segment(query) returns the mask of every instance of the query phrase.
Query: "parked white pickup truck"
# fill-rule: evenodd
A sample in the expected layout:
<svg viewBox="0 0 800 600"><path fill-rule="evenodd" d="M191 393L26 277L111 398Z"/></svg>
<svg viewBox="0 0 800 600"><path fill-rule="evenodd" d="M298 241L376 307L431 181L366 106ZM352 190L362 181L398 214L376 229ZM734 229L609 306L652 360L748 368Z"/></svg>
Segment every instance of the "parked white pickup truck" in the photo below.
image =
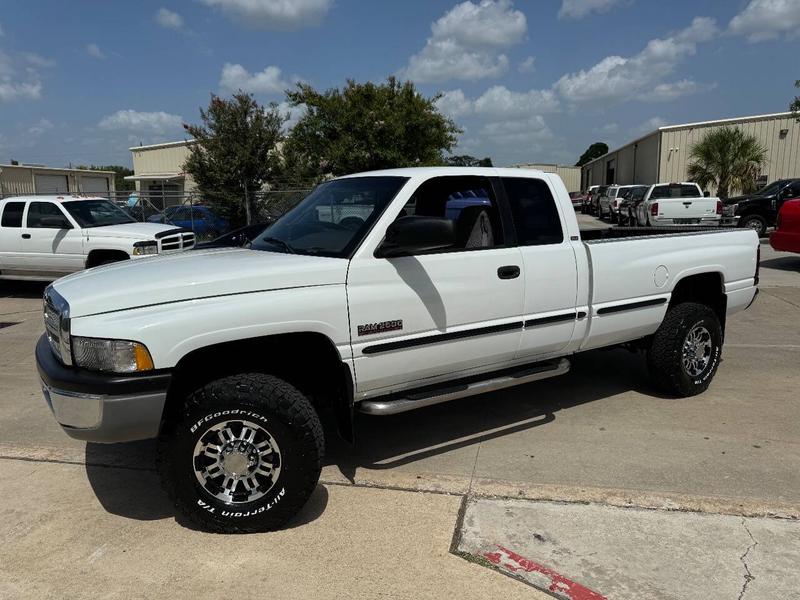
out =
<svg viewBox="0 0 800 600"><path fill-rule="evenodd" d="M705 196L698 184L690 182L681 183L661 183L652 185L639 205L636 210L637 221L639 226L685 226L689 225L712 226L719 226L722 216L723 206L720 198Z"/></svg>
<svg viewBox="0 0 800 600"><path fill-rule="evenodd" d="M168 225L137 222L107 199L77 196L32 196L27 197L10 197L0 201L0 279L39 280L50 281L67 274L104 264L158 254L168 254L190 249L196 243L193 231Z"/></svg>
<svg viewBox="0 0 800 600"><path fill-rule="evenodd" d="M726 319L754 302L758 277L758 237L747 229L646 234L628 229L580 231L566 188L556 175L517 169L467 168L415 168L364 173L327 181L245 248L204 250L106 266L63 278L46 289L44 303L45 333L35 351L45 397L66 434L78 439L111 442L158 437L160 477L179 510L207 529L232 533L278 528L303 506L318 481L324 448L321 414L335 420L341 435L352 442L354 412L388 415L567 373L571 354L621 344L644 351L654 384L671 395L690 396L706 390L720 362ZM358 224L336 206L354 204L373 207Z"/></svg>

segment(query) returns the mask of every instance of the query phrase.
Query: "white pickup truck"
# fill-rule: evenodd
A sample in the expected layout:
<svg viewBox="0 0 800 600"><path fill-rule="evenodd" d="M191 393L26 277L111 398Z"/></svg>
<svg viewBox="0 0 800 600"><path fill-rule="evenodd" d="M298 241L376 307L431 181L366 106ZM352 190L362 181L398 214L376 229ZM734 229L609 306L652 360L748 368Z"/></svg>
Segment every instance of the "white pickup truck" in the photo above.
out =
<svg viewBox="0 0 800 600"><path fill-rule="evenodd" d="M653 383L671 395L690 396L706 390L720 363L726 319L751 305L757 293L759 241L750 230L652 232L618 229L581 232L565 186L556 175L529 170L481 168L410 168L358 174L325 182L246 248L204 250L106 266L58 280L44 292L45 333L37 344L36 357L45 397L66 434L86 441L115 442L157 437L161 480L179 510L208 530L231 532L266 530L281 526L303 506L317 483L325 447L320 418L332 418L343 438L353 441L354 412L388 415L567 373L571 354L621 344L645 352ZM361 210L358 221L335 207L356 202Z"/></svg>
<svg viewBox="0 0 800 600"><path fill-rule="evenodd" d="M721 199L705 195L697 183L690 182L680 183L662 183L651 185L643 200L636 208L637 224L641 226L719 226L722 218L723 206Z"/></svg>
<svg viewBox="0 0 800 600"><path fill-rule="evenodd" d="M168 254L190 249L196 243L193 231L168 225L137 222L107 199L67 195L62 196L43 196L11 197L0 200L0 279L33 280L51 281L64 275L103 264L158 254Z"/></svg>

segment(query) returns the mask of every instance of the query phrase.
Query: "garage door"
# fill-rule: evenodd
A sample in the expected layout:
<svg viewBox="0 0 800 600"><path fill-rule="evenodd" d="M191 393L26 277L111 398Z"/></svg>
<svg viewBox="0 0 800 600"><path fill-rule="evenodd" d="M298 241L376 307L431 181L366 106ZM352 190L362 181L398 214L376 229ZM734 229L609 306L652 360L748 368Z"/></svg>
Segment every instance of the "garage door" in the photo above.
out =
<svg viewBox="0 0 800 600"><path fill-rule="evenodd" d="M96 176L83 176L81 179L81 189L83 193L100 193L105 194L109 191L108 178Z"/></svg>
<svg viewBox="0 0 800 600"><path fill-rule="evenodd" d="M35 185L36 193L41 194L50 194L65 193L69 192L67 176L65 175L39 174L35 174Z"/></svg>

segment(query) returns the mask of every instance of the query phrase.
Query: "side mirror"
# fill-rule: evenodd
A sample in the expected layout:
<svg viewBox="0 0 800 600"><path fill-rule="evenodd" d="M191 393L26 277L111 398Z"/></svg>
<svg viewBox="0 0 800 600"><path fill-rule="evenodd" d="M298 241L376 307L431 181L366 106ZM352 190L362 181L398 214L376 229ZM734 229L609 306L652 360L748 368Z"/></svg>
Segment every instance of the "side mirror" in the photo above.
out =
<svg viewBox="0 0 800 600"><path fill-rule="evenodd" d="M704 197L710 197L710 192L708 191L704 191L703 194Z"/></svg>
<svg viewBox="0 0 800 600"><path fill-rule="evenodd" d="M391 258L447 249L452 247L455 243L455 229L453 220L442 217L416 216L406 216L398 219L388 226L386 232L385 239L375 252L375 256L379 258Z"/></svg>
<svg viewBox="0 0 800 600"><path fill-rule="evenodd" d="M52 216L40 218L40 224L42 228L59 229L72 229L72 226L64 217Z"/></svg>

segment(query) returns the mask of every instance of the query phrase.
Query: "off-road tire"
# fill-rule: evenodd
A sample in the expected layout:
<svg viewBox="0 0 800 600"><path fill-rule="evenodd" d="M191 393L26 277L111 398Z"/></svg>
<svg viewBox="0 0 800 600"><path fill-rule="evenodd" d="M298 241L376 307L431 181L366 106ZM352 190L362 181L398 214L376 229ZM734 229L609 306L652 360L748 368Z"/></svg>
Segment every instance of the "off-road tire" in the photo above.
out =
<svg viewBox="0 0 800 600"><path fill-rule="evenodd" d="M204 530L221 533L245 533L277 530L299 512L311 495L318 482L324 450L323 429L316 411L306 397L290 384L274 376L257 373L249 373L225 377L211 382L188 396L180 416L164 426L157 443L157 465L162 485L179 513ZM238 419L254 422L267 431L279 448L280 472L266 495L249 502L226 502L214 496L201 485L195 473L195 447L211 427Z"/></svg>
<svg viewBox="0 0 800 600"><path fill-rule="evenodd" d="M706 390L712 381L720 362L722 347L722 331L718 318L712 309L705 305L688 302L671 307L667 312L659 328L654 335L647 353L647 365L652 382L662 391L680 397L687 397L699 394ZM710 333L712 346L709 363L700 373L694 376L690 375L684 367L682 357L684 343L689 333L697 326L702 326Z"/></svg>

